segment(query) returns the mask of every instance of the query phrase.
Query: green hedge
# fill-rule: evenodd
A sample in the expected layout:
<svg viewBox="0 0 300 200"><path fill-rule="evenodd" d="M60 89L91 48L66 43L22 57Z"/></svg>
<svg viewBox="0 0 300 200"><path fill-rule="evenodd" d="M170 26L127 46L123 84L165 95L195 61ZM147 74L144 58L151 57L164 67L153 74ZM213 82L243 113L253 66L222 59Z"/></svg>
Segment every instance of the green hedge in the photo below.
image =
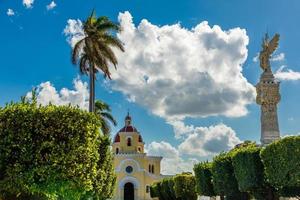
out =
<svg viewBox="0 0 300 200"><path fill-rule="evenodd" d="M21 199L21 197L30 195L41 196L47 199L83 199L91 197L95 199L102 199L111 197L112 192L114 188L115 177L112 166L112 155L109 149L110 140L101 136L99 132L100 124L98 118L94 115L76 108L65 106L57 106L51 105L43 107L38 106L34 103L26 103L12 103L0 109L0 199L7 199L15 196L15 199Z"/></svg>
<svg viewBox="0 0 300 200"><path fill-rule="evenodd" d="M194 170L196 182L196 190L199 195L206 196L211 196L209 197L216 196L216 195L214 191L212 180L212 163L204 162L197 164L194 166Z"/></svg>
<svg viewBox="0 0 300 200"><path fill-rule="evenodd" d="M289 197L300 195L300 136L290 136L292 137L287 137L273 143L265 147L261 152L261 158L265 167L265 173L270 184L281 191L281 195Z"/></svg>
<svg viewBox="0 0 300 200"><path fill-rule="evenodd" d="M264 171L264 167L260 157L261 148L256 146L250 146L248 147L240 148L239 150L233 153L232 160L233 165L234 169L234 173L239 185L239 190L243 192L248 192L252 194L256 199L261 200L273 200L277 198L275 194L275 190L265 181Z"/></svg>
<svg viewBox="0 0 300 200"><path fill-rule="evenodd" d="M248 193L243 193L239 191L238 184L234 174L234 170L231 157L233 152L228 152L230 153L222 153L214 158L213 161L212 167L213 181L215 192L220 196L226 196L226 200L234 200L247 199L249 198L247 194Z"/></svg>
<svg viewBox="0 0 300 200"><path fill-rule="evenodd" d="M151 198L155 198L159 197L158 187L158 183L155 183L151 185L150 188L150 196Z"/></svg>
<svg viewBox="0 0 300 200"><path fill-rule="evenodd" d="M195 178L192 174L186 173L182 173L184 174L176 175L174 178L174 187L176 198L178 198L181 200L195 200L197 199L196 188L196 183Z"/></svg>

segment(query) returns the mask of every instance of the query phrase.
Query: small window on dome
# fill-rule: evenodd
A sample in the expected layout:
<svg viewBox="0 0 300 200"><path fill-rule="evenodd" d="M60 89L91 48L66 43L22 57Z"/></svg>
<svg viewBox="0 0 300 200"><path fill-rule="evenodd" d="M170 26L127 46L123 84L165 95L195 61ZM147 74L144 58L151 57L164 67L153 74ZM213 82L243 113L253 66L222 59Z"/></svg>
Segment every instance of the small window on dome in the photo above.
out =
<svg viewBox="0 0 300 200"><path fill-rule="evenodd" d="M128 138L127 141L127 146L132 146L131 138Z"/></svg>

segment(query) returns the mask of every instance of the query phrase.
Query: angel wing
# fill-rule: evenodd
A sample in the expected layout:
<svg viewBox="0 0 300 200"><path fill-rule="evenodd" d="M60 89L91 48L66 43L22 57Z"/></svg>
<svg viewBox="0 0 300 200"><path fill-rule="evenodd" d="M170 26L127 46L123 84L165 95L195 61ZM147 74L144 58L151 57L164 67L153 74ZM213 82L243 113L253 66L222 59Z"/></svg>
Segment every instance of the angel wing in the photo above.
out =
<svg viewBox="0 0 300 200"><path fill-rule="evenodd" d="M268 52L270 55L277 49L279 42L280 35L279 34L275 34L275 36L270 41L268 45Z"/></svg>

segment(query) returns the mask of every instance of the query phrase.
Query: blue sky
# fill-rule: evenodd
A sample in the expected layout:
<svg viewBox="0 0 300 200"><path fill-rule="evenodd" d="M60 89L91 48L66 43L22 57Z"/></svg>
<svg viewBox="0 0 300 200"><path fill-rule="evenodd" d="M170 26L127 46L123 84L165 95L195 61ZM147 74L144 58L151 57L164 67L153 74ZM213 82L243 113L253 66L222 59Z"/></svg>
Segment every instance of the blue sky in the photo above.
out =
<svg viewBox="0 0 300 200"><path fill-rule="evenodd" d="M281 134L296 134L300 132L300 115L298 109L300 82L298 73L300 64L299 50L300 42L300 30L298 24L300 17L300 2L296 0L285 1L273 0L247 0L243 1L233 0L228 1L212 0L207 1L197 0L178 1L148 0L137 1L127 0L118 1L114 0L109 1L93 0L55 0L56 7L49 10L45 7L50 4L52 0L34 0L31 8L27 8L21 1L0 0L0 21L1 25L0 38L1 71L0 76L0 106L12 100L17 101L23 95L39 84L48 81L58 90L64 87L69 89L73 89L73 81L78 75L78 69L70 63L70 54L71 48L66 39L64 32L68 19L77 19L84 20L94 7L98 15L105 15L114 21L118 21L119 14L128 11L133 18L133 22L137 27L143 19L147 19L149 23L158 27L166 25L180 24L182 28L189 30L206 20L210 26L217 25L224 31L238 27L245 30L250 42L246 47L248 51L246 59L242 66L242 74L250 84L254 85L258 82L261 71L258 63L252 60L260 50L261 40L267 30L271 36L277 32L281 35L279 48L274 55L284 54L283 58L272 62L272 66L274 74L281 66L285 66L284 71L289 76L282 81L280 90L282 97L278 110ZM146 143L151 144L147 147L154 153L161 147L179 154L181 160L195 159L200 160L212 156L208 155L199 156L196 151L186 155L179 150L179 146L189 135L179 139L174 137L174 126L166 122L171 119L165 114L160 114L146 103L132 100L128 101L128 93L119 81L114 88L103 84L101 75L99 76L96 89L96 96L111 105L113 114L119 123L113 134L123 126L123 120L128 108L134 120L134 123L143 136ZM221 123L231 128L240 140L251 140L260 141L260 110L254 101L246 105L248 113L237 117L232 117L221 114L205 117L200 114L193 117L187 116L181 119L185 126L202 127L216 126ZM8 9L12 9L13 13L8 16ZM80 77L82 81L87 81L87 77ZM162 146L161 140L165 142Z"/></svg>

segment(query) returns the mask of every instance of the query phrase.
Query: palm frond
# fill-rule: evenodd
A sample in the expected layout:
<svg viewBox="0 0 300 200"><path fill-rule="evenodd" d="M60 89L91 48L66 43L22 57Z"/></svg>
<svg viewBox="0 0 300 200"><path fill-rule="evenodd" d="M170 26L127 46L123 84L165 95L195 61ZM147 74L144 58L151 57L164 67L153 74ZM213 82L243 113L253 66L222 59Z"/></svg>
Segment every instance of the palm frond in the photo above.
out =
<svg viewBox="0 0 300 200"><path fill-rule="evenodd" d="M105 44L110 45L116 47L123 52L125 51L123 43L117 38L111 35L107 34L103 35L102 37L105 42Z"/></svg>
<svg viewBox="0 0 300 200"><path fill-rule="evenodd" d="M104 78L105 78L109 77L107 78L111 79L111 74L109 70L109 67L107 59L101 55L98 54L94 56L97 58L94 60L96 66L96 70L98 71L102 71L104 76Z"/></svg>
<svg viewBox="0 0 300 200"><path fill-rule="evenodd" d="M97 111L98 110L101 112L106 111L111 112L110 106L104 102L99 100L98 99L95 103L95 107Z"/></svg>
<svg viewBox="0 0 300 200"><path fill-rule="evenodd" d="M101 114L104 118L108 120L115 126L117 125L117 122L110 113L106 112L102 112Z"/></svg>
<svg viewBox="0 0 300 200"><path fill-rule="evenodd" d="M115 54L110 47L106 45L101 42L97 42L95 45L95 50L96 50L98 54L102 54L105 58L106 59L108 59L115 67L116 69L116 66L118 63L117 59L115 55Z"/></svg>
<svg viewBox="0 0 300 200"><path fill-rule="evenodd" d="M84 45L85 45L84 40L85 42L85 38L82 39L76 43L72 51L72 57L71 55L72 61L72 62L75 66L76 65L78 60L80 56L80 54L82 50Z"/></svg>
<svg viewBox="0 0 300 200"><path fill-rule="evenodd" d="M101 130L104 136L105 135L109 135L109 134L111 130L110 126L109 126L107 121L104 119L102 119L101 124Z"/></svg>
<svg viewBox="0 0 300 200"><path fill-rule="evenodd" d="M120 26L116 23L109 21L108 18L105 20L98 18L96 25L97 23L97 31L103 32L112 31L120 31Z"/></svg>
<svg viewBox="0 0 300 200"><path fill-rule="evenodd" d="M86 54L82 56L80 60L79 67L81 75L82 74L88 74L89 65L89 61L87 56Z"/></svg>

